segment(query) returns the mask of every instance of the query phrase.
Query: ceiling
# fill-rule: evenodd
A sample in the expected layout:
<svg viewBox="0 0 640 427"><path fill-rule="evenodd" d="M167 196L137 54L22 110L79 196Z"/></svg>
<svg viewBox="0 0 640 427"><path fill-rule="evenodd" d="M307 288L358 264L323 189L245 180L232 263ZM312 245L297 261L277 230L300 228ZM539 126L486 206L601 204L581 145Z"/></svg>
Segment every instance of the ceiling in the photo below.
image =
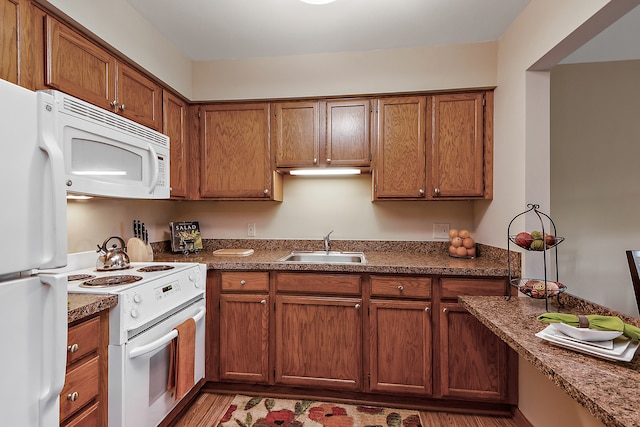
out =
<svg viewBox="0 0 640 427"><path fill-rule="evenodd" d="M126 0L186 56L194 61L204 61L237 58L267 57L336 52L361 51L494 41L500 37L512 22L528 4L530 0L338 0L328 5L311 5L294 0Z"/></svg>
<svg viewBox="0 0 640 427"><path fill-rule="evenodd" d="M531 0L338 0L328 5L312 5L296 0L126 0L187 57L194 61L283 56L308 54L406 48L423 46L472 43L498 40L513 21ZM640 59L640 11L637 7L562 61L563 64L573 63Z"/></svg>

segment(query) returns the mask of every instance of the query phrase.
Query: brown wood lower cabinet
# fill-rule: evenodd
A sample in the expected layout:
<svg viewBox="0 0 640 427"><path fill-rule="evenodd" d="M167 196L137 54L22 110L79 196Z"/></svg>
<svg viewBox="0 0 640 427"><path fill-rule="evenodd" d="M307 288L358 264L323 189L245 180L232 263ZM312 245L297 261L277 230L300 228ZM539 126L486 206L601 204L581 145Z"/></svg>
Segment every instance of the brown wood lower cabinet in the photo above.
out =
<svg viewBox="0 0 640 427"><path fill-rule="evenodd" d="M220 373L211 377L210 387L220 381L220 386L239 391L304 395L316 396L348 393L348 399L387 402L410 399L420 405L472 411L478 408L486 412L504 413L517 403L517 358L509 347L457 303L458 295L505 295L506 278L481 278L338 273L292 272L220 272L218 292L207 294L220 296L219 345L212 353L220 355L210 361L220 365L207 367Z"/></svg>
<svg viewBox="0 0 640 427"><path fill-rule="evenodd" d="M98 315L69 325L68 338L67 367L64 386L60 396L60 422L62 426L107 426L107 378L108 311L103 311Z"/></svg>

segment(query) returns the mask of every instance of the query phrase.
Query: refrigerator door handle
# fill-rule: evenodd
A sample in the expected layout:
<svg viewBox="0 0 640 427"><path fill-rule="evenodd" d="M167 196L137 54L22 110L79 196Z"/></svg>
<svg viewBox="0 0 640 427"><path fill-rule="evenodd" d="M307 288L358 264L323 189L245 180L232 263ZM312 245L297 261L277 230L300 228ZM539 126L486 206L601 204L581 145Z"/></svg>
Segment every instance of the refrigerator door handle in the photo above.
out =
<svg viewBox="0 0 640 427"><path fill-rule="evenodd" d="M39 124L38 141L39 148L47 154L51 171L52 187L52 216L51 251L49 259L44 260L40 268L52 268L65 266L67 262L67 240L66 229L67 225L66 208L66 198L64 160L61 149L56 139L55 129L55 117L53 105L44 98L45 94L38 92L38 120Z"/></svg>
<svg viewBox="0 0 640 427"><path fill-rule="evenodd" d="M54 345L50 358L43 357L43 373L50 369L49 384L43 384L43 391L40 397L40 427L50 427L46 422L59 419L59 396L64 385L66 368L67 318L67 305L68 295L66 283L66 275L40 275L40 280L51 288L51 292L53 308L53 322L45 322L44 328L48 327L51 332L51 339Z"/></svg>

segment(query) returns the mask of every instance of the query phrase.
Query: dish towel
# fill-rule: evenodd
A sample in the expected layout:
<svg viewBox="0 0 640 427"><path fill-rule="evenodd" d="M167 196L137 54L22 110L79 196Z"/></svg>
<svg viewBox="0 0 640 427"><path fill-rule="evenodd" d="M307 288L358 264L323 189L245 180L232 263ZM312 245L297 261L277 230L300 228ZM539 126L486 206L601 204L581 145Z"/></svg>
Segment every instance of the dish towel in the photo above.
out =
<svg viewBox="0 0 640 427"><path fill-rule="evenodd" d="M195 353L195 338L196 324L194 318L190 318L174 328L179 335L170 342L170 353L169 374L167 386L167 391L175 387L175 399L179 401L194 385Z"/></svg>
<svg viewBox="0 0 640 427"><path fill-rule="evenodd" d="M619 317L615 316L593 315L578 315L559 313L543 313L536 318L543 323L550 323L559 322L568 324L575 327L586 327L597 330L619 331L623 332L623 335L635 341L640 340L640 328L623 322Z"/></svg>

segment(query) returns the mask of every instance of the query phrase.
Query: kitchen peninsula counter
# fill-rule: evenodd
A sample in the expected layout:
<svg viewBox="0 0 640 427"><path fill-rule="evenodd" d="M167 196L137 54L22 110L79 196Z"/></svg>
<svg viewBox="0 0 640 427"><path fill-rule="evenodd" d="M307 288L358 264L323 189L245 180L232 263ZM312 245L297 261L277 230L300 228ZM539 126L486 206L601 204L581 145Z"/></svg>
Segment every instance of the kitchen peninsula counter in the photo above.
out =
<svg viewBox="0 0 640 427"><path fill-rule="evenodd" d="M278 260L294 250L321 250L317 241L228 240L222 241L214 240L205 244L205 249L197 254L187 254L173 253L167 250L154 251L154 261L165 262L195 262L207 264L209 269L224 270L316 271L354 273L379 273L404 274L503 277L508 276L507 251L483 245L478 245L479 256L474 259L453 258L447 254L448 242L398 242L376 241L333 241L331 251L360 251L365 253L367 264L340 264L279 262ZM247 256L215 256L213 250L228 248L254 248L254 253ZM512 253L513 260L512 269L519 272L520 262L519 254Z"/></svg>
<svg viewBox="0 0 640 427"><path fill-rule="evenodd" d="M68 308L68 324L91 316L101 311L109 309L117 304L118 300L116 295L111 295L83 294L85 293L69 293L68 296L69 301Z"/></svg>
<svg viewBox="0 0 640 427"><path fill-rule="evenodd" d="M461 296L459 300L465 308L530 363L585 408L596 418L608 426L640 426L640 418L638 411L640 407L640 395L637 388L640 383L640 353L636 353L631 362L614 362L586 355L553 345L534 335L549 325L538 321L536 317L546 311L544 301L515 295L509 301L503 297L481 296ZM594 314L619 316L626 323L640 326L640 319L629 317L603 307L575 297L569 294L562 294L561 301L564 305L560 311L564 313L579 314ZM558 312L558 307L550 301L549 311Z"/></svg>

